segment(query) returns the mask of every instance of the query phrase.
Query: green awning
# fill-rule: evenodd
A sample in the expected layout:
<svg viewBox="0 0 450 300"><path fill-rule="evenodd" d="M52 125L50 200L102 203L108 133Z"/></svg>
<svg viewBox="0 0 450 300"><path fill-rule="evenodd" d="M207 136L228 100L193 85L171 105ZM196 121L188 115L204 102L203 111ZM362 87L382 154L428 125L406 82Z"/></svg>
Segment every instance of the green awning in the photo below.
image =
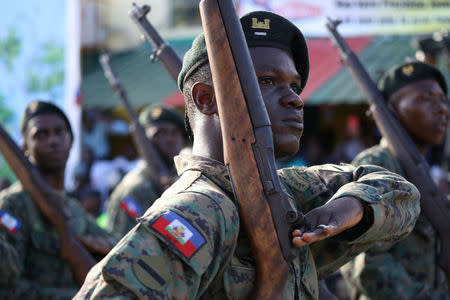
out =
<svg viewBox="0 0 450 300"><path fill-rule="evenodd" d="M156 62L152 63L149 58L152 52L151 46L144 42L140 47L126 52L111 54L111 66L117 75L134 107L140 107L150 103L159 103L165 98L177 91L177 86L160 62ZM103 71L98 60L99 53L92 55L89 60L91 64L82 75L83 108L91 108L95 107L100 108L112 107L121 105L120 101L111 88L104 76ZM190 47L192 43L192 39L170 41L169 43L181 57Z"/></svg>
<svg viewBox="0 0 450 300"><path fill-rule="evenodd" d="M415 54L415 50L411 44L412 36L381 36L379 37L374 37L371 42L358 56L373 80L377 81L383 73L395 65L405 62L408 59L414 59ZM359 104L365 102L365 98L347 68L343 67L339 72L327 81L310 96L307 100L307 105L334 104ZM441 54L439 68L445 75L449 84L450 81L450 73L445 64L443 55Z"/></svg>

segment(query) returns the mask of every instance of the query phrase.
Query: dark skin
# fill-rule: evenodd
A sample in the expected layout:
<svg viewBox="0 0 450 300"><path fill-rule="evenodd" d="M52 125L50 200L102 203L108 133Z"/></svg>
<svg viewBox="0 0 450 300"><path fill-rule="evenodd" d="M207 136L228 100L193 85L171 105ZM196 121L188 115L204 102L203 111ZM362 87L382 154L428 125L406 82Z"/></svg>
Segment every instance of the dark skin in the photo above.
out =
<svg viewBox="0 0 450 300"><path fill-rule="evenodd" d="M153 143L162 157L168 167L172 168L174 164L173 157L179 154L184 144L184 140L183 133L177 125L171 122L167 121L158 121L146 126L146 135Z"/></svg>
<svg viewBox="0 0 450 300"><path fill-rule="evenodd" d="M285 157L293 155L298 151L300 139L303 132L303 102L299 96L301 81L290 53L280 49L267 47L250 47L250 52L261 91L272 126L275 153L277 157ZM350 197L344 197L312 210L305 215L306 219L312 229L309 233L298 230L293 231L293 244L299 247L313 243L338 234L347 229L356 225L361 219L363 215L363 207L358 199ZM194 140L192 154L204 156L223 162L223 151L221 133L216 101L213 86L198 81L191 88L192 97L197 110L192 128L194 136Z"/></svg>
<svg viewBox="0 0 450 300"><path fill-rule="evenodd" d="M411 136L422 155L425 155L428 149L432 146L440 144L444 138L449 114L447 98L439 84L434 79L426 79L406 85L395 92L389 97L389 107L397 117Z"/></svg>
<svg viewBox="0 0 450 300"><path fill-rule="evenodd" d="M60 257L70 265L72 271L76 282L81 286L89 270L97 263L88 251L93 250L106 254L110 249L110 247L106 248L103 240L91 237L83 238L76 238L68 227L66 220L64 202L58 192L62 192L64 187L64 174L66 162L68 158L72 142L72 138L65 122L59 115L50 113L36 116L30 119L24 132L22 149L32 164L35 165L44 179L56 192L46 196L48 202L44 203L35 202L43 215L55 228L59 235L61 240Z"/></svg>

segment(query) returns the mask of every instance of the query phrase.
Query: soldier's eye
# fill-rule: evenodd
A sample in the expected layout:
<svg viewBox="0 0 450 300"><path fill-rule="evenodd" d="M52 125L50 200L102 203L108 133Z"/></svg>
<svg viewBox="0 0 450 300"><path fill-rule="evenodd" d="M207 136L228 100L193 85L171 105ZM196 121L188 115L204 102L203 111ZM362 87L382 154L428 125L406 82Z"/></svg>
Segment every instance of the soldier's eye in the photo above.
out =
<svg viewBox="0 0 450 300"><path fill-rule="evenodd" d="M300 87L296 84L292 84L291 87L291 88L298 96L300 93Z"/></svg>
<svg viewBox="0 0 450 300"><path fill-rule="evenodd" d="M43 131L38 131L34 134L34 138L37 139L43 139L46 135L47 134Z"/></svg>
<svg viewBox="0 0 450 300"><path fill-rule="evenodd" d="M262 85L273 85L275 84L274 80L270 77L263 77L259 79L259 83Z"/></svg>

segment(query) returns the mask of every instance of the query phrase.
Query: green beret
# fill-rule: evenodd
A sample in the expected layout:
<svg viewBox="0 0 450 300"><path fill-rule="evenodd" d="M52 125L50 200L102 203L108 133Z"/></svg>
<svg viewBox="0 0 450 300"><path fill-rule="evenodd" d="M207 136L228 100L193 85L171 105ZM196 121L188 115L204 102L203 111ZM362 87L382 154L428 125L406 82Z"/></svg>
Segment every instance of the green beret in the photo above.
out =
<svg viewBox="0 0 450 300"><path fill-rule="evenodd" d="M184 125L184 119L182 115L176 109L153 104L145 107L139 115L139 122L144 126L150 124L154 122L163 121L173 123L184 133L185 130Z"/></svg>
<svg viewBox="0 0 450 300"><path fill-rule="evenodd" d="M308 79L309 71L309 61L308 50L305 38L301 32L295 25L285 18L273 13L265 11L256 11L245 15L240 18L241 23L248 46L249 47L270 47L282 49L288 51L293 57L297 71L301 77L301 89L302 91ZM208 62L205 39L202 32L193 42L192 46L185 55L183 61L183 65L178 78L178 86L182 92L185 79L188 77L201 66Z"/></svg>
<svg viewBox="0 0 450 300"><path fill-rule="evenodd" d="M394 92L407 85L415 82L427 79L434 79L440 86L446 96L447 93L447 86L444 78L441 72L436 68L429 64L420 62L408 62L392 68L382 76L378 83L378 88L387 100Z"/></svg>
<svg viewBox="0 0 450 300"><path fill-rule="evenodd" d="M37 100L32 102L27 106L23 115L20 122L20 128L23 135L27 127L28 123L32 118L40 115L51 114L55 114L59 116L66 124L72 138L73 140L73 134L71 126L69 121L67 117L63 111L55 105L49 102L41 101Z"/></svg>

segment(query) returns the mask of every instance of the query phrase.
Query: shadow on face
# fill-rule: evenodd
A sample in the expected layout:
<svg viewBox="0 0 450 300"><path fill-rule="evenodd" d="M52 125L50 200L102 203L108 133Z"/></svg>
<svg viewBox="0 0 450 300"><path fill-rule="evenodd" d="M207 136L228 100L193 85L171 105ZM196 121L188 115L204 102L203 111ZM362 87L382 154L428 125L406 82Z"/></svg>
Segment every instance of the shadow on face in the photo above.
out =
<svg viewBox="0 0 450 300"><path fill-rule="evenodd" d="M70 150L72 143L72 139L67 125L59 115L50 113L48 114L38 115L29 120L26 128L24 132L24 136L23 149L25 154L30 160L34 164L39 168L51 170L64 169Z"/></svg>
<svg viewBox="0 0 450 300"><path fill-rule="evenodd" d="M426 79L409 84L401 88L392 94L389 98L389 105L405 128L411 135L418 146L425 147L433 145L439 145L442 141L445 135L448 117L448 103L441 87L435 80L430 79Z"/></svg>
<svg viewBox="0 0 450 300"><path fill-rule="evenodd" d="M296 69L291 54L281 49L268 47L251 47L250 52L260 88L272 127L275 152L275 156L280 158L294 155L299 150L299 142L303 132L303 110L304 104L299 95L301 84L301 79Z"/></svg>

